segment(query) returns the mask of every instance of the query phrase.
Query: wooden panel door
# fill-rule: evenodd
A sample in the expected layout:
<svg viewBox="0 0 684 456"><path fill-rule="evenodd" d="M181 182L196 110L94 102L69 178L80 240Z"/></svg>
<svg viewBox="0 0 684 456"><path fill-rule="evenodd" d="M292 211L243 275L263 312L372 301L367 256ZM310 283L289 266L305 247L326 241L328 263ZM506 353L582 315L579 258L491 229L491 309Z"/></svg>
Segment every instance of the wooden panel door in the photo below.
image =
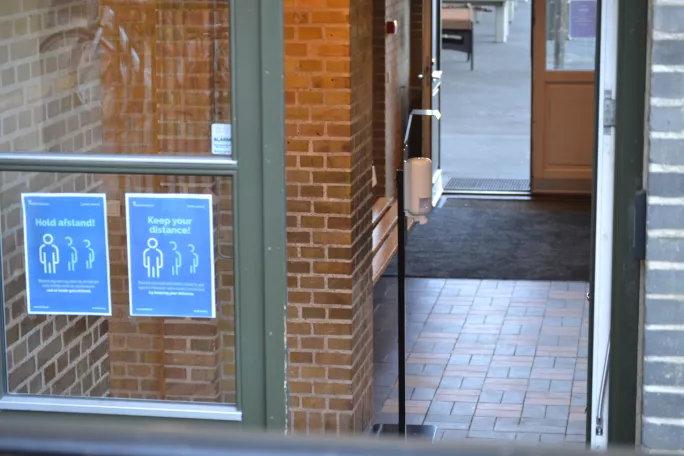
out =
<svg viewBox="0 0 684 456"><path fill-rule="evenodd" d="M595 76L596 22L597 0L533 0L532 60L533 64L532 87L532 177L531 188L533 193L590 193L592 186L592 169L595 127Z"/></svg>

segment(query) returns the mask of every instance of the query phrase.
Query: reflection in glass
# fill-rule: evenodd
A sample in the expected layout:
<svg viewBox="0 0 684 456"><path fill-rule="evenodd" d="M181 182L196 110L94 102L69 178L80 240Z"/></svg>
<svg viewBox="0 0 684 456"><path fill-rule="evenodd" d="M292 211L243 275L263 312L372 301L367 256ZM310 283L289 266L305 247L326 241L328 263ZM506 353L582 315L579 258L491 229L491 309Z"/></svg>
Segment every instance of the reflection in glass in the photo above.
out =
<svg viewBox="0 0 684 456"><path fill-rule="evenodd" d="M32 2L8 0L0 2L0 93L1 151L31 151L144 154L211 154L211 124L230 124L229 25L228 0L170 0L162 2L146 0L49 0Z"/></svg>
<svg viewBox="0 0 684 456"><path fill-rule="evenodd" d="M546 23L546 36L547 70L582 71L593 71L595 67L595 53L597 26L597 0L547 0Z"/></svg>
<svg viewBox="0 0 684 456"><path fill-rule="evenodd" d="M230 403L235 403L235 355L232 179L208 177L123 176L85 174L28 173L3 172L0 193L0 217L2 225L2 254L6 353L8 377L6 385L9 393L61 396L83 396ZM211 194L213 222L217 319L130 317L125 202L126 193ZM21 193L106 193L112 309L112 317L51 315L28 315Z"/></svg>

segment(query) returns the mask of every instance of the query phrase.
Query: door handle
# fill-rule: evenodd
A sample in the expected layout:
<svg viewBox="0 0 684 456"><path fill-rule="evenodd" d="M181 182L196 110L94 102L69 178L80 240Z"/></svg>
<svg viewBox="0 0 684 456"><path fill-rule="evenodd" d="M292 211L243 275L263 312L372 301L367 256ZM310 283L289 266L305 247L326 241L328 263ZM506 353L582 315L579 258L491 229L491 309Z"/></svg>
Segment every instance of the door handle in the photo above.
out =
<svg viewBox="0 0 684 456"><path fill-rule="evenodd" d="M432 90L432 94L431 94L433 97L437 95L441 86L441 81L438 81L434 86Z"/></svg>
<svg viewBox="0 0 684 456"><path fill-rule="evenodd" d="M604 432L603 413L603 409L609 373L610 353L610 339L607 346L605 358L602 373L597 407L595 419L595 435L602 436Z"/></svg>
<svg viewBox="0 0 684 456"><path fill-rule="evenodd" d="M443 74L442 70L436 70L431 73L431 76L432 80L439 80L442 78L442 74ZM423 79L424 77L425 76L421 73L422 74L418 74L417 77L419 79Z"/></svg>

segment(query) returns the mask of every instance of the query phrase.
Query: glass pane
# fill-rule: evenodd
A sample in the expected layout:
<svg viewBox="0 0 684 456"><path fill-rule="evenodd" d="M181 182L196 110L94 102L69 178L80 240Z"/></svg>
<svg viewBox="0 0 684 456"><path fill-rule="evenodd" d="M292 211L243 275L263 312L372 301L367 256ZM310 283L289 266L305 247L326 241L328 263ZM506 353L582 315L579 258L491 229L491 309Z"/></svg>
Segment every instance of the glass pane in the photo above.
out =
<svg viewBox="0 0 684 456"><path fill-rule="evenodd" d="M140 154L212 154L212 144L216 153L230 153L230 126L229 0L55 0L33 1L5 0L0 3L0 114L1 126L0 151L33 151Z"/></svg>
<svg viewBox="0 0 684 456"><path fill-rule="evenodd" d="M79 396L236 403L232 178L144 176L2 172L0 194L6 349L9 393L61 396ZM211 318L212 297L215 304L215 318ZM106 314L111 305L111 317L91 314Z"/></svg>
<svg viewBox="0 0 684 456"><path fill-rule="evenodd" d="M595 67L595 53L597 26L597 0L547 0L546 21L546 34L547 70L582 71L593 71Z"/></svg>

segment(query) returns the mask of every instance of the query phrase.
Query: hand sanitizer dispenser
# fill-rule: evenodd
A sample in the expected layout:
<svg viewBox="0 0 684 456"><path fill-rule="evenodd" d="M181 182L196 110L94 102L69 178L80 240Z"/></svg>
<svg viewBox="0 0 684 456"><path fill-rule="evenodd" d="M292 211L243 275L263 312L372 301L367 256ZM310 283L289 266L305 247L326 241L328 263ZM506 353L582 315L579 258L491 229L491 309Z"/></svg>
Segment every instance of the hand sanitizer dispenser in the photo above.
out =
<svg viewBox="0 0 684 456"><path fill-rule="evenodd" d="M427 216L432 210L432 161L428 158L418 157L409 159L404 162L404 190L405 212L407 216L415 218L421 225L427 223Z"/></svg>

